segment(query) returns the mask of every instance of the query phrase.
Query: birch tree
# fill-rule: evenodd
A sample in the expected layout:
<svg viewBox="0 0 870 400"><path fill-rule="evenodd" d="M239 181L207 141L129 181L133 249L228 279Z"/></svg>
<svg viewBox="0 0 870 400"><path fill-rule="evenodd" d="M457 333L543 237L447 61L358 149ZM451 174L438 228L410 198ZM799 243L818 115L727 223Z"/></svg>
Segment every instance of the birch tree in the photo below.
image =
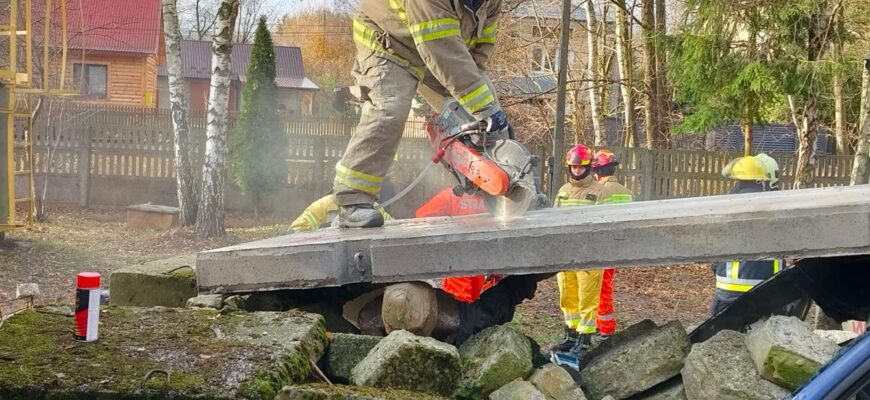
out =
<svg viewBox="0 0 870 400"><path fill-rule="evenodd" d="M642 0L642 15L643 55L644 59L643 66L644 94L644 125L646 144L646 148L651 149L655 148L655 140L658 127L657 114L657 82L656 59L654 41L655 17L653 0Z"/></svg>
<svg viewBox="0 0 870 400"><path fill-rule="evenodd" d="M594 142L595 146L606 146L607 144L604 128L604 124L602 110L602 106L598 86L603 83L598 75L599 62L599 52L598 41L595 33L604 34L599 29L593 0L586 0L585 5L587 32L587 68L588 90L593 129Z"/></svg>
<svg viewBox="0 0 870 400"><path fill-rule="evenodd" d="M182 72L181 37L175 0L163 0L164 32L166 48L166 60L168 75L169 92L174 140L174 150L178 205L180 210L180 218L182 226L190 226L195 223L197 208L191 159L191 149L189 137L188 115L189 109L186 93L186 87Z"/></svg>
<svg viewBox="0 0 870 400"><path fill-rule="evenodd" d="M205 237L221 236L225 234L224 223L224 184L226 173L228 95L230 82L230 60L232 49L233 30L239 7L239 0L223 0L217 12L218 16L213 42L212 69L207 120L207 129L201 193L196 225L196 230L199 235Z"/></svg>
<svg viewBox="0 0 870 400"><path fill-rule="evenodd" d="M870 55L864 60L863 65L861 101L859 121L859 128L850 183L851 185L864 184L870 183Z"/></svg>
<svg viewBox="0 0 870 400"><path fill-rule="evenodd" d="M629 147L633 147L637 145L634 126L635 117L633 91L633 66L631 52L629 19L628 12L624 0L613 0L617 6L616 12L617 16L616 46L622 103L625 134L626 136L625 145Z"/></svg>

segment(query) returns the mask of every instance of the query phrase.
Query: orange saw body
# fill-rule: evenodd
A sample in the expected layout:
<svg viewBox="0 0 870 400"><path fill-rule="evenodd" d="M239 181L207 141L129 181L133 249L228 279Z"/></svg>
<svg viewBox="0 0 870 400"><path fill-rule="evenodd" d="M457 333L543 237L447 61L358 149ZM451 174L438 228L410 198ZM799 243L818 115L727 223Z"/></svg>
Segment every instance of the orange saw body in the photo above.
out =
<svg viewBox="0 0 870 400"><path fill-rule="evenodd" d="M520 215L528 209L537 193L534 177L537 164L537 157L530 154L525 147L503 134L486 133L482 122L477 122L456 102L450 99L442 113L428 120L425 127L429 139L433 146L434 155L432 161L444 165L456 178L458 183L454 188L454 194L482 194L489 212L500 215Z"/></svg>

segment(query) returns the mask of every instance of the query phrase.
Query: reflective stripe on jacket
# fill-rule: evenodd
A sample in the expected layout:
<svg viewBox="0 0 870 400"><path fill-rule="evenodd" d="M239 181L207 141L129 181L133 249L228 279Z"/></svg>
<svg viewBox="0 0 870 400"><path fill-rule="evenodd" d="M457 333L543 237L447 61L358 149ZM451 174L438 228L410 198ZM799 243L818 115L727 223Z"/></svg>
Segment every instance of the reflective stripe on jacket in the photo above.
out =
<svg viewBox="0 0 870 400"><path fill-rule="evenodd" d="M596 182L591 173L588 176L580 180L576 180L572 179L561 187L558 192L555 201L555 207L577 206L586 205L592 205L597 204L601 200L602 186Z"/></svg>
<svg viewBox="0 0 870 400"><path fill-rule="evenodd" d="M782 261L778 259L773 260L735 261L715 263L716 277L716 289L732 292L743 293L748 291L756 285L771 277L780 271L782 267Z"/></svg>
<svg viewBox="0 0 870 400"><path fill-rule="evenodd" d="M484 119L500 110L493 87L482 70L493 50L502 0L487 0L475 11L468 8L459 0L362 0L353 22L354 38L357 43L377 55L394 61L403 66L413 69L421 81L427 71L456 99L471 113L479 119Z"/></svg>
<svg viewBox="0 0 870 400"><path fill-rule="evenodd" d="M632 201L633 199L632 193L627 188L620 184L615 176L609 176L598 181L602 186L602 190L600 203L604 204L621 203L627 203Z"/></svg>

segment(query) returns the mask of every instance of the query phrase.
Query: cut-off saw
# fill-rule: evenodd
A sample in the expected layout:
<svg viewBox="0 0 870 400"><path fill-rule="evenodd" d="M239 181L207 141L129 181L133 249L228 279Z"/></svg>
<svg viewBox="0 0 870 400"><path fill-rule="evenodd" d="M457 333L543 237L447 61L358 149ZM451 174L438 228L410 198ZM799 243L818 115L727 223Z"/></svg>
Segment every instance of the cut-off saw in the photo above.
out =
<svg viewBox="0 0 870 400"><path fill-rule="evenodd" d="M428 120L425 128L435 154L431 160L435 163L441 163L458 180L452 191L458 196L464 194L478 194L482 196L490 213L496 216L511 217L521 215L531 207L536 207L546 202L546 198L540 192L540 183L536 178L539 161L538 157L530 153L525 146L515 140L512 133L508 129L497 133L486 133L486 122L476 120L457 102L451 99L446 104L442 112Z"/></svg>

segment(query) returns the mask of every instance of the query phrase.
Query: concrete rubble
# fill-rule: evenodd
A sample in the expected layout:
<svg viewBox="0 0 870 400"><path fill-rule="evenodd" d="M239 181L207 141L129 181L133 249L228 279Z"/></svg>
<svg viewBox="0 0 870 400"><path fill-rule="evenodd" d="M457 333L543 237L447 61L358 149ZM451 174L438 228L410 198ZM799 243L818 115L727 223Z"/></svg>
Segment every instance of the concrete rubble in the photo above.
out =
<svg viewBox="0 0 870 400"><path fill-rule="evenodd" d="M582 390L576 383L570 373L563 368L553 364L546 364L535 371L531 376L529 380L539 391L543 393L548 400L585 400L586 398Z"/></svg>
<svg viewBox="0 0 870 400"><path fill-rule="evenodd" d="M531 344L528 338L520 333L506 326L493 326L482 331L463 343L459 350L464 366L463 377L456 392L457 397L472 399L482 399L488 394L515 379L527 377L533 371L532 351Z"/></svg>
<svg viewBox="0 0 870 400"><path fill-rule="evenodd" d="M196 255L190 255L170 258L133 265L117 269L110 275L109 280L111 296L110 305L123 306L150 307L156 306L173 307L184 307L189 299L197 296L196 275Z"/></svg>
<svg viewBox="0 0 870 400"><path fill-rule="evenodd" d="M492 400L548 400L534 385L526 381L516 380L508 383L490 394L489 399Z"/></svg>
<svg viewBox="0 0 870 400"><path fill-rule="evenodd" d="M426 337L419 337L401 329L392 332L375 346L362 361L351 370L351 382L356 385L403 389L448 396L453 393L461 376L461 362L458 350L454 346Z"/></svg>
<svg viewBox="0 0 870 400"><path fill-rule="evenodd" d="M825 364L832 359L839 349L835 343L815 335L807 324L796 317L773 316L766 320L758 322L752 325L745 338L746 344L756 368L762 377L781 386L793 390L798 388Z"/></svg>
<svg viewBox="0 0 870 400"><path fill-rule="evenodd" d="M191 308L204 308L221 309L223 305L223 295L207 294L202 294L195 297L188 299L186 303L186 307Z"/></svg>
<svg viewBox="0 0 870 400"><path fill-rule="evenodd" d="M376 336L360 335L340 333L331 333L328 347L324 356L321 360L323 367L323 372L327 374L333 381L344 383L349 382L350 378L351 370L365 358L369 353L383 338Z"/></svg>
<svg viewBox="0 0 870 400"><path fill-rule="evenodd" d="M668 381L658 385L632 398L634 400L687 400L687 399L681 377L678 376Z"/></svg>
<svg viewBox="0 0 870 400"><path fill-rule="evenodd" d="M445 397L423 393L400 390L377 388L365 388L353 386L317 384L308 384L297 386L288 386L282 389L274 400L407 400L411 399L416 400L448 400Z"/></svg>
<svg viewBox="0 0 870 400"><path fill-rule="evenodd" d="M762 378L756 369L749 351L746 346L744 334L724 329L705 342L695 344L686 358L682 372L682 376L686 397L690 400L720 399L771 400L784 399L789 395L789 391Z"/></svg>
<svg viewBox="0 0 870 400"><path fill-rule="evenodd" d="M593 359L580 371L590 399L598 399L610 395L617 399L624 399L648 389L679 374L683 366L683 361L689 352L691 345L682 324L674 321L651 330L631 340L624 341L618 338L619 334L614 335L615 343L623 342Z"/></svg>
<svg viewBox="0 0 870 400"><path fill-rule="evenodd" d="M857 333L852 331L838 330L815 330L813 333L820 337L833 342L841 346L858 337L860 335Z"/></svg>

